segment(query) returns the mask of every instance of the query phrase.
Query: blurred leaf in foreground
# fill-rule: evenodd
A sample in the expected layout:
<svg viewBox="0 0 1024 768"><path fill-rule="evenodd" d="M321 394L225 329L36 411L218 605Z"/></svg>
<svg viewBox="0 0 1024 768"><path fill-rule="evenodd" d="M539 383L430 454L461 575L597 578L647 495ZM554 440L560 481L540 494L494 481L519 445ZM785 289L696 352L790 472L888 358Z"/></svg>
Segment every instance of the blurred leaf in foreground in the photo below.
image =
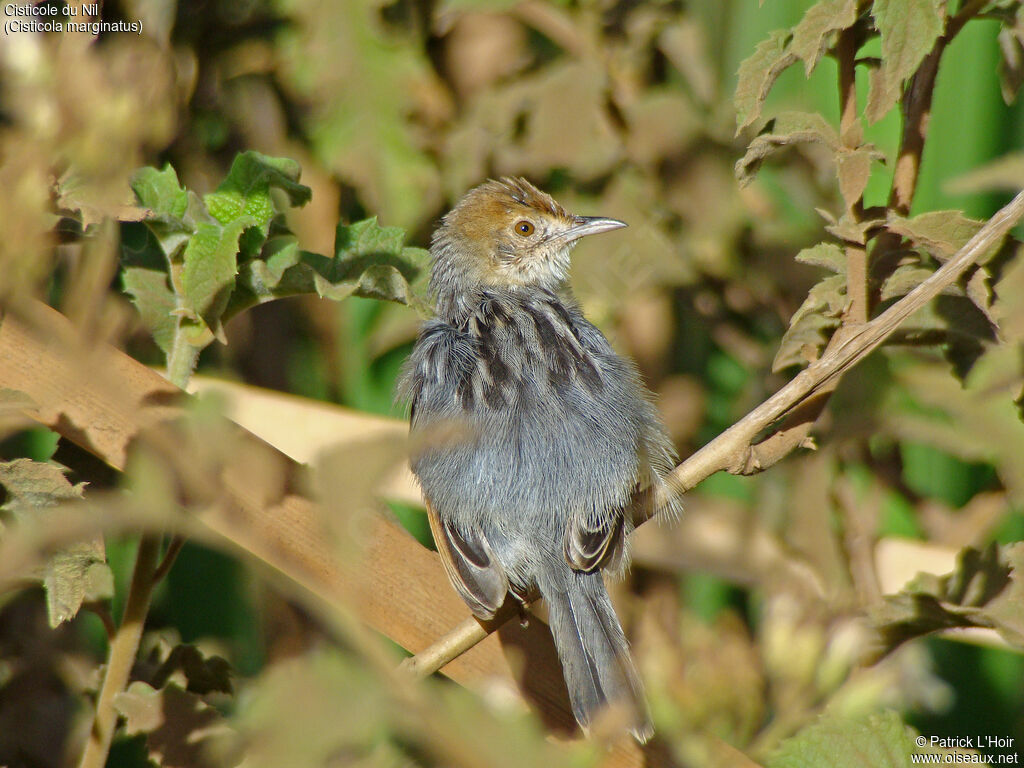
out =
<svg viewBox="0 0 1024 768"><path fill-rule="evenodd" d="M71 619L77 614L83 603L109 599L113 593L113 578L107 562L102 536L58 550L48 561L41 576L46 593L49 624L53 627ZM7 501L0 510L18 519L65 501L82 499L85 482L73 486L67 479L62 468L56 464L37 462L27 459L18 459L0 464L0 484L7 490Z"/></svg>

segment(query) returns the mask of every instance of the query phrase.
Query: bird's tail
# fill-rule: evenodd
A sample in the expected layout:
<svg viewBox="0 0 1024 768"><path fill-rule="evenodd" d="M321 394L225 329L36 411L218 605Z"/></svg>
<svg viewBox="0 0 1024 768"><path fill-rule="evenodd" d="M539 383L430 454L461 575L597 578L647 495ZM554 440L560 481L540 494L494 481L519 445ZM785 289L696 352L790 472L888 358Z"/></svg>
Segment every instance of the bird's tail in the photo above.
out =
<svg viewBox="0 0 1024 768"><path fill-rule="evenodd" d="M574 714L583 729L587 732L600 712L610 707L627 714L629 730L643 744L653 733L641 682L630 655L627 641L613 608L600 571L586 572L569 571L540 577L538 587L548 606L549 624L561 664Z"/></svg>

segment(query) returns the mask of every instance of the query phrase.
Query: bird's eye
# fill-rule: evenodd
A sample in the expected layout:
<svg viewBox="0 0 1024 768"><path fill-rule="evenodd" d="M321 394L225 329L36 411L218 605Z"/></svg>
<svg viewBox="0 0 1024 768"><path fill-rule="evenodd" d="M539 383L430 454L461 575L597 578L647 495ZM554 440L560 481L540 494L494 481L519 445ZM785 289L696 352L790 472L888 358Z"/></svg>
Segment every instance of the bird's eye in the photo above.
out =
<svg viewBox="0 0 1024 768"><path fill-rule="evenodd" d="M526 237L531 235L535 230L534 226L530 221L522 220L515 224L514 228L517 234Z"/></svg>

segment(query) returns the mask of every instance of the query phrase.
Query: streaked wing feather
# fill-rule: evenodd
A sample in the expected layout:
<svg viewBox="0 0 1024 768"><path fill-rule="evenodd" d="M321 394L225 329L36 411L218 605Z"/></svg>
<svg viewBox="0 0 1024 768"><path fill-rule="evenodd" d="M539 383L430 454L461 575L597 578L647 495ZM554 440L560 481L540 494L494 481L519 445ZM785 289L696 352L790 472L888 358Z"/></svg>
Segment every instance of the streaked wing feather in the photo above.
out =
<svg viewBox="0 0 1024 768"><path fill-rule="evenodd" d="M468 537L444 523L428 501L427 504L428 521L443 565L452 584L475 616L484 621L492 619L503 603L509 590L509 583L503 568L494 555L489 544L479 531L475 531Z"/></svg>
<svg viewBox="0 0 1024 768"><path fill-rule="evenodd" d="M564 555L570 566L577 570L589 572L601 567L616 559L621 551L623 518L621 513L604 518L595 525L589 523L580 515L574 517L566 528L563 540Z"/></svg>

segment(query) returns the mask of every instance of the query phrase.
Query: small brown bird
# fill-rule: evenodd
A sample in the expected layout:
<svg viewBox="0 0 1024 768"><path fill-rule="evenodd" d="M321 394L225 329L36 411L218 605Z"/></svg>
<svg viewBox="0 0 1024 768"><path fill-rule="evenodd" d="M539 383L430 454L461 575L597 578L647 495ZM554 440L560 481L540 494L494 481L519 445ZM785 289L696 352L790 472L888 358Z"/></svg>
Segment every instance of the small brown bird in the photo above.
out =
<svg viewBox="0 0 1024 768"><path fill-rule="evenodd" d="M567 284L570 250L581 237L627 226L616 219L575 216L522 178L503 178L472 189L445 218L433 237L431 287L436 299L437 317L424 325L406 368L402 390L411 404L411 431L424 438L411 463L422 487L437 548L453 585L479 619L492 619L509 595L522 602L536 589L548 603L549 622L577 721L587 731L601 710L613 706L627 718L628 727L641 742L653 733L641 685L603 581L602 569L625 567L625 542L636 507L669 498L663 480L674 464L674 450L634 366L616 354L600 331L584 318ZM459 424L464 439L431 440L438 427Z"/></svg>

